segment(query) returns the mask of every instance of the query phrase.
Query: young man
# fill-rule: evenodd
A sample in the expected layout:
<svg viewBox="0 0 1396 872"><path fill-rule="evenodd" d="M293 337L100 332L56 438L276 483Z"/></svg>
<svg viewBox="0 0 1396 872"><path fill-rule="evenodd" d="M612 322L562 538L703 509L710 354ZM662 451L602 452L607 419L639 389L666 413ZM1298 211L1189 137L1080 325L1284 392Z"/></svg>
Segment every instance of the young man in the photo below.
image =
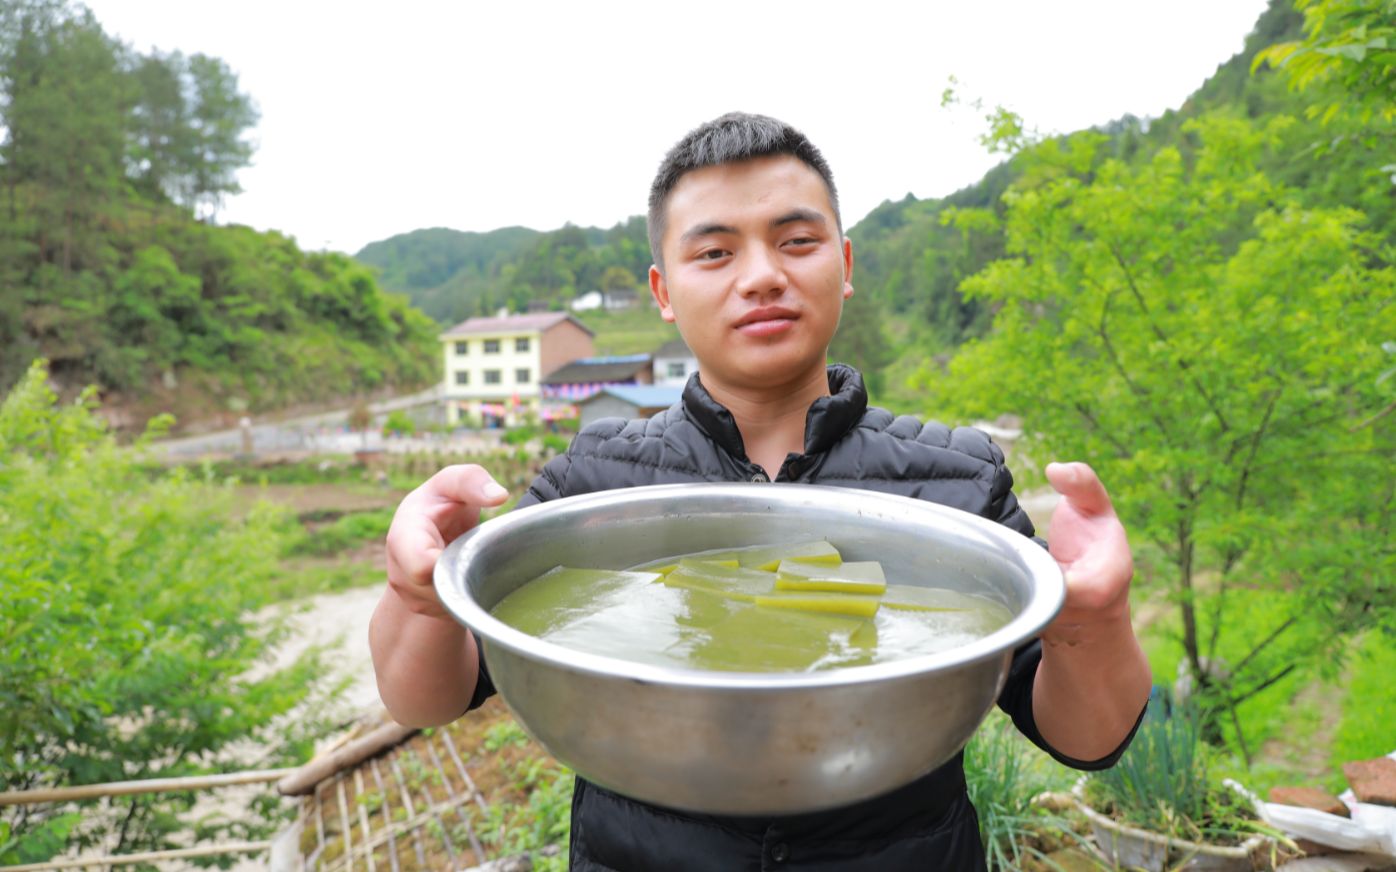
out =
<svg viewBox="0 0 1396 872"><path fill-rule="evenodd" d="M650 193L651 290L664 318L676 324L700 363L679 404L647 421L606 420L585 428L564 455L549 463L519 505L617 487L692 481L784 481L860 487L922 498L972 511L1031 536L1034 529L1011 492L1012 480L999 449L977 430L943 428L869 407L860 376L848 366L826 366L826 352L852 288L853 250L842 234L834 182L821 154L800 133L772 118L733 113L691 131L665 158ZM888 796L830 812L779 818L727 818L689 814L632 801L578 779L573 809L572 866L581 870L714 869L983 869L984 860L959 758ZM1052 517L1050 550L1067 574L1066 606L1040 639L1018 650L999 703L1028 737L1067 765L1092 769L1114 764L1142 715L1152 679L1129 622L1130 551L1105 489L1088 466L1049 464L1048 479L1064 497ZM388 587L372 621L370 637L381 696L398 721L423 725L447 723L494 692L473 637L444 611L432 590L432 566L444 545L477 523L480 507L502 504L508 494L479 466L445 468L402 502L388 536Z"/></svg>

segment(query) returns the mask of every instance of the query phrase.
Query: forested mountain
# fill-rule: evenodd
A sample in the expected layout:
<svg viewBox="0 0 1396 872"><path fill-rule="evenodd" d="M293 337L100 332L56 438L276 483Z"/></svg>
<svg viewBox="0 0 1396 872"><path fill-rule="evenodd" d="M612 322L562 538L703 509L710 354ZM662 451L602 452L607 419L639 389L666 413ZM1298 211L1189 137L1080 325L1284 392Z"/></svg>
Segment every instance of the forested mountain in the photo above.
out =
<svg viewBox="0 0 1396 872"><path fill-rule="evenodd" d="M368 269L340 254L304 252L285 236L212 224L221 199L238 191L235 174L252 156L247 134L258 115L225 63L205 55L140 54L110 37L87 9L58 0L8 0L0 5L0 393L16 381L35 357L49 358L54 382L71 389L93 382L110 398L136 403L157 391L176 409L180 393L212 409L273 407L395 385L416 386L435 379L434 325L400 298L384 294Z"/></svg>
<svg viewBox="0 0 1396 872"><path fill-rule="evenodd" d="M569 225L547 233L514 227L481 234L437 228L414 231L369 244L354 257L378 270L384 287L408 294L413 303L444 326L471 316L492 313L503 307L517 312L540 304L559 310L575 297L593 290L637 290L643 287L650 260L644 217L637 216L606 230Z"/></svg>

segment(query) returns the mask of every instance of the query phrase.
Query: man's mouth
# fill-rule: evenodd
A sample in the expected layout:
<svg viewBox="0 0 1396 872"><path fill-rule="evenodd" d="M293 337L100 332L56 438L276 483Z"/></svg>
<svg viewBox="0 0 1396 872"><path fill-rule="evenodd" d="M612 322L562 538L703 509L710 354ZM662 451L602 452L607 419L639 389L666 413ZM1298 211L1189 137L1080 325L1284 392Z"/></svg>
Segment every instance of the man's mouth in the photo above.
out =
<svg viewBox="0 0 1396 872"><path fill-rule="evenodd" d="M793 310L782 307L762 307L746 313L735 323L735 328L746 335L757 336L768 336L780 333L790 328L798 317L798 313Z"/></svg>

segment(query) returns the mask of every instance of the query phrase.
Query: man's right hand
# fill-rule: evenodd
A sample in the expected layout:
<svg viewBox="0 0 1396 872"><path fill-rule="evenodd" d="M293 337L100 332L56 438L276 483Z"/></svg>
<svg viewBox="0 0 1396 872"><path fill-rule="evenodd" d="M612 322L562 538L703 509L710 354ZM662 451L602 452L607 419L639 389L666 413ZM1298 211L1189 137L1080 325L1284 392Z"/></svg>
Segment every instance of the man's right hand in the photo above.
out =
<svg viewBox="0 0 1396 872"><path fill-rule="evenodd" d="M403 499L395 514L386 538L388 582L390 587L411 612L432 617L448 618L433 586L433 570L438 558L448 543L474 527L478 522L481 508L499 506L507 500L509 494L481 466L471 464L450 466L442 469Z"/></svg>
<svg viewBox="0 0 1396 872"><path fill-rule="evenodd" d="M473 465L447 466L402 500L387 535L388 586L369 624L369 642L381 699L397 722L413 726L432 726L447 723L463 713L474 692L479 673L479 653L472 635L449 615L438 598L433 583L434 566L445 545L477 524L481 507L501 505L509 495L483 468Z"/></svg>

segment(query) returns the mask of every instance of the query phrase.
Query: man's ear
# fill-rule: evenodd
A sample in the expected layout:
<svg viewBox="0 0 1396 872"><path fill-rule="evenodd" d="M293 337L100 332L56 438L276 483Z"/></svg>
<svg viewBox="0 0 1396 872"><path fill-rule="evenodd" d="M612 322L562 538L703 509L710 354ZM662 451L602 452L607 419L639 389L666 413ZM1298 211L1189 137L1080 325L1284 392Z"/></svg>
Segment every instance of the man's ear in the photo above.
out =
<svg viewBox="0 0 1396 872"><path fill-rule="evenodd" d="M853 250L851 240L846 237L843 240L843 253L845 277L844 276L843 297L845 300L850 299L854 292L854 288L851 282L853 272L854 262Z"/></svg>
<svg viewBox="0 0 1396 872"><path fill-rule="evenodd" d="M664 321L672 324L675 320L673 310L670 302L668 288L662 273L656 265L651 265L648 275L650 292L660 310L660 314Z"/></svg>

